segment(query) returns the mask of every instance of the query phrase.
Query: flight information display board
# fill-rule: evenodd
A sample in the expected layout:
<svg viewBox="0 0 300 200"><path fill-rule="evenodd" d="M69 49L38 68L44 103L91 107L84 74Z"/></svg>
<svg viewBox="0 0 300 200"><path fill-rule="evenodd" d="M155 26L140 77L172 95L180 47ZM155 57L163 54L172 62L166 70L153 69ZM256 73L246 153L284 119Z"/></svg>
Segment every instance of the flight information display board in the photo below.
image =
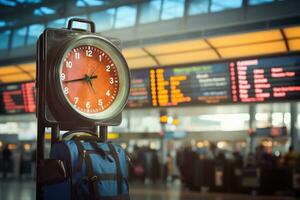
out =
<svg viewBox="0 0 300 200"><path fill-rule="evenodd" d="M147 107L152 106L151 102L150 85L150 71L141 69L142 70L139 70L131 71L131 85L130 94L128 100L127 106L132 108L139 107Z"/></svg>
<svg viewBox="0 0 300 200"><path fill-rule="evenodd" d="M127 106L129 108L159 107L172 106L198 105L219 104L250 103L271 102L300 100L300 55L288 55L281 56L223 62L201 65L195 65L151 68L134 70L131 71L131 88ZM27 82L4 85L0 86L0 114L18 113L31 113L36 111L34 82Z"/></svg>
<svg viewBox="0 0 300 200"><path fill-rule="evenodd" d="M233 102L240 102L244 103L253 102L286 101L300 99L300 56L284 56L286 57L267 58L244 60L239 61L230 63L230 68L232 88L232 94Z"/></svg>
<svg viewBox="0 0 300 200"><path fill-rule="evenodd" d="M150 71L152 102L153 106L174 106L196 104L207 104L230 103L231 101L230 76L227 68L228 64L226 63L216 63L218 64L201 65L197 65L185 67L175 67L152 69Z"/></svg>
<svg viewBox="0 0 300 200"><path fill-rule="evenodd" d="M35 112L36 107L35 98L35 86L34 82L29 82L27 83L20 83L5 85L0 87L0 102L1 100L0 107L0 112L3 114L14 114L27 113L31 113Z"/></svg>

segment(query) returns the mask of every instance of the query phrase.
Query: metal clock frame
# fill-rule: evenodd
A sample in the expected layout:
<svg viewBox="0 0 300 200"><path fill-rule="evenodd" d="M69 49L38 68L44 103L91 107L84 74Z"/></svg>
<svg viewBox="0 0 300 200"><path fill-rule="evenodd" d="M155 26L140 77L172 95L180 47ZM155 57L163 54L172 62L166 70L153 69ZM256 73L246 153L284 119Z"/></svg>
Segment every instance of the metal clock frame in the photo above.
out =
<svg viewBox="0 0 300 200"><path fill-rule="evenodd" d="M126 104L129 95L130 81L130 75L127 64L124 57L119 51L117 47L111 42L105 38L98 36L79 36L65 45L63 49L59 52L59 56L56 63L54 68L50 71L49 75L49 79L51 83L55 83L54 87L57 92L57 96L63 107L67 108L69 112L72 112L72 115L75 115L84 120L91 121L104 120L108 120L112 119L118 115L122 111ZM119 78L119 90L118 94L111 106L102 113L112 113L105 117L102 118L98 117L87 117L88 114L81 114L71 106L69 102L63 93L60 80L60 70L64 61L63 61L66 56L72 49L81 45L81 44L94 46L102 50L106 48L105 52L109 55L115 64L118 72ZM122 65L124 67L118 67ZM101 112L99 115L101 116Z"/></svg>

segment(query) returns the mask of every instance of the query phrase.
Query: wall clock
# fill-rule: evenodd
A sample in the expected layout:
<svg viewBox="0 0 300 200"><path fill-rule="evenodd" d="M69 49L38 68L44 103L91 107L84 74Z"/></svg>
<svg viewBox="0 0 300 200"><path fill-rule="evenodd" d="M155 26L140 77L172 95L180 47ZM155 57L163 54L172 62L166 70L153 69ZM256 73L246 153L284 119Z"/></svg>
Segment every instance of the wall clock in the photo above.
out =
<svg viewBox="0 0 300 200"><path fill-rule="evenodd" d="M130 82L130 78L127 63L117 47L108 40L102 37L88 35L90 36L81 36L69 41L61 51L51 75L55 84L58 97L66 108L75 114L91 120L102 120L112 118L120 113L126 104L129 92Z"/></svg>

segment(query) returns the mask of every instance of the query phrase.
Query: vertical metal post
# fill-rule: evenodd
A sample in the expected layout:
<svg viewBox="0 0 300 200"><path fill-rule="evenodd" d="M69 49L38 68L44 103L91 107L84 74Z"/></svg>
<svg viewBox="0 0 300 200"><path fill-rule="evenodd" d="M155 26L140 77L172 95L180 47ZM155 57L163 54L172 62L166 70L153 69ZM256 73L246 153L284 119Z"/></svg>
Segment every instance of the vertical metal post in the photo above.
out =
<svg viewBox="0 0 300 200"><path fill-rule="evenodd" d="M255 104L250 104L249 107L249 129L253 131L254 130L256 125L255 122L256 106ZM255 149L254 138L255 140L254 136L249 136L248 141L248 153L253 153Z"/></svg>
<svg viewBox="0 0 300 200"><path fill-rule="evenodd" d="M298 152L300 151L299 144L299 139L297 127L297 118L298 112L297 103L293 102L290 105L291 120L290 129L291 145L293 146L294 150L294 151Z"/></svg>
<svg viewBox="0 0 300 200"><path fill-rule="evenodd" d="M56 124L52 126L51 129L51 145L56 142L58 141L60 135L60 131L59 126L60 125Z"/></svg>
<svg viewBox="0 0 300 200"><path fill-rule="evenodd" d="M38 171L41 162L44 158L44 147L45 131L45 126L40 123L42 122L38 123L38 132L37 141L36 158L36 199L41 200L43 199L42 188L42 186L38 183L39 177L39 169Z"/></svg>
<svg viewBox="0 0 300 200"><path fill-rule="evenodd" d="M100 139L104 142L108 141L107 140L107 134L108 130L107 132L107 126L100 126Z"/></svg>

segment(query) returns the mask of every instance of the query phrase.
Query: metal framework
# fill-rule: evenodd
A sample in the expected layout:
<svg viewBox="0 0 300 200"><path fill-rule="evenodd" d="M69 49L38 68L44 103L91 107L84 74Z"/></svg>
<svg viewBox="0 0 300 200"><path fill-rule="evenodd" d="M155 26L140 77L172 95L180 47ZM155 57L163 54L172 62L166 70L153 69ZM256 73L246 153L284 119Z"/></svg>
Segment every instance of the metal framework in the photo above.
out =
<svg viewBox="0 0 300 200"><path fill-rule="evenodd" d="M40 3L17 3L21 0L6 0L4 1L14 2L16 6L7 6L0 0L0 22L5 20L6 26L0 27L0 32L4 30L12 30L8 42L8 49L1 51L0 58L0 66L8 64L23 62L27 60L32 61L35 55L35 46L31 45L18 48L12 48L13 35L16 29L33 24L46 24L50 21L71 16L90 15L90 13L97 12L125 5L136 5L137 11L135 25L127 28L115 28L103 33L116 37L121 38L123 42L123 47L143 47L147 45L198 38L205 38L214 36L261 30L276 28L281 28L300 24L300 0L294 0L276 1L273 3L256 6L249 6L249 0L244 0L240 9L225 10L217 13L212 13L210 9L207 14L201 14L193 16L188 15L188 11L191 0L185 0L183 17L170 20L159 20L153 23L143 24L139 24L139 17L141 14L141 4L150 0L105 0L102 5L80 7L76 6L77 0L67 0L63 1L57 0L41 0ZM54 14L39 16L34 16L34 10L42 7L46 7L55 10ZM210 8L213 0L208 0ZM160 9L160 19L162 14L162 9ZM27 34L25 41L27 41L28 35L28 29ZM286 43L288 49L288 43Z"/></svg>

